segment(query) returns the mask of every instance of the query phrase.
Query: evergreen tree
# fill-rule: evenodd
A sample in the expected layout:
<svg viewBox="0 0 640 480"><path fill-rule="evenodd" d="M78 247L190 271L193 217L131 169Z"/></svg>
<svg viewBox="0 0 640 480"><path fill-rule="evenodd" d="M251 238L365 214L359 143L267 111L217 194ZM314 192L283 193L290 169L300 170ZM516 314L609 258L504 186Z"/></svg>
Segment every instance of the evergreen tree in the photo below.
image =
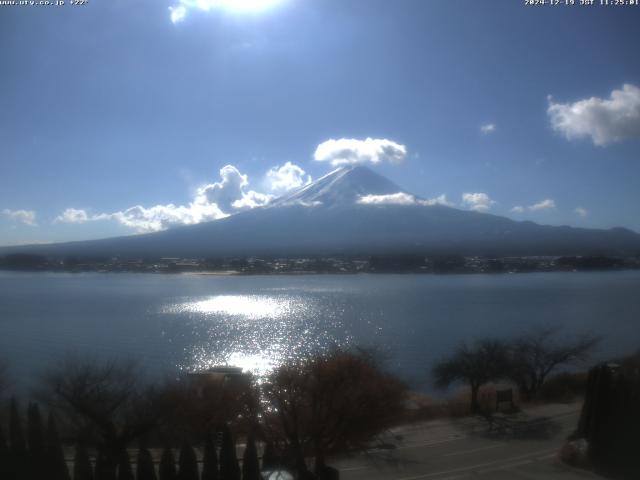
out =
<svg viewBox="0 0 640 480"><path fill-rule="evenodd" d="M70 480L68 469L66 463L63 448L58 433L55 418L51 412L48 417L46 439L47 471L48 469L48 480Z"/></svg>
<svg viewBox="0 0 640 480"><path fill-rule="evenodd" d="M137 467L136 476L137 480L156 480L156 475L155 471L152 457L150 452L148 449L141 447L139 450L137 460Z"/></svg>
<svg viewBox="0 0 640 480"><path fill-rule="evenodd" d="M265 470L273 470L277 468L280 464L277 453L274 446L272 442L268 442L265 447L263 454L262 461L262 468Z"/></svg>
<svg viewBox="0 0 640 480"><path fill-rule="evenodd" d="M252 435L249 435L243 456L242 477L243 480L261 480L259 462L255 442Z"/></svg>
<svg viewBox="0 0 640 480"><path fill-rule="evenodd" d="M28 453L25 440L18 404L15 398L12 397L10 407L9 439L9 460L8 464L9 478L16 479L24 479L30 477Z"/></svg>
<svg viewBox="0 0 640 480"><path fill-rule="evenodd" d="M107 456L104 451L100 449L97 456L96 460L95 471L95 480L116 480L116 474L115 470L112 465L112 463L108 461Z"/></svg>
<svg viewBox="0 0 640 480"><path fill-rule="evenodd" d="M9 450L4 434L0 426L0 479L9 478L9 463L10 459Z"/></svg>
<svg viewBox="0 0 640 480"><path fill-rule="evenodd" d="M179 480L198 480L198 467L197 458L195 452L189 443L186 440L181 447L179 458L179 467L178 476Z"/></svg>
<svg viewBox="0 0 640 480"><path fill-rule="evenodd" d="M120 455L120 459L118 465L118 471L117 480L134 480L134 476L130 461L130 459L126 449L124 449Z"/></svg>
<svg viewBox="0 0 640 480"><path fill-rule="evenodd" d="M204 450L203 467L201 480L219 480L218 461L215 443L211 435L208 434Z"/></svg>
<svg viewBox="0 0 640 480"><path fill-rule="evenodd" d="M220 480L240 480L241 477L240 468L237 460L235 444L230 430L228 425L224 425L223 430L222 442L220 454Z"/></svg>
<svg viewBox="0 0 640 480"><path fill-rule="evenodd" d="M172 450L169 448L165 448L161 456L159 468L159 480L177 480L177 475L174 456Z"/></svg>
<svg viewBox="0 0 640 480"><path fill-rule="evenodd" d="M92 468L88 453L86 449L82 444L76 445L74 460L74 474L73 476L74 480L93 480L93 475Z"/></svg>
<svg viewBox="0 0 640 480"><path fill-rule="evenodd" d="M34 403L28 405L27 414L27 438L29 450L29 456L32 472L32 477L36 480L45 478L47 474L46 467L46 449L44 425L38 405Z"/></svg>

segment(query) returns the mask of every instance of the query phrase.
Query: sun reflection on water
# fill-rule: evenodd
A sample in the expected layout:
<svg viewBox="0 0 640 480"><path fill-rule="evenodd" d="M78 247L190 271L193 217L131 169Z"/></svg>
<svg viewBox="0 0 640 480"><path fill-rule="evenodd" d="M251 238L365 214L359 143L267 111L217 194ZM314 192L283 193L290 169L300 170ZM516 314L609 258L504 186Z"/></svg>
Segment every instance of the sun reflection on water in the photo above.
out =
<svg viewBox="0 0 640 480"><path fill-rule="evenodd" d="M332 345L348 343L348 335L334 318L328 318L321 303L311 298L277 292L277 294L245 295L217 295L175 303L163 309L163 313L175 316L176 334L188 341L184 343L184 362L179 368L189 371L198 371L221 365L238 366L251 373L260 381L276 367L289 359L299 358L309 353L327 348Z"/></svg>
<svg viewBox="0 0 640 480"><path fill-rule="evenodd" d="M292 307L290 299L266 296L250 295L219 295L200 301L184 304L183 309L186 311L208 314L223 314L235 316L241 316L248 319L275 318L281 317L289 313Z"/></svg>

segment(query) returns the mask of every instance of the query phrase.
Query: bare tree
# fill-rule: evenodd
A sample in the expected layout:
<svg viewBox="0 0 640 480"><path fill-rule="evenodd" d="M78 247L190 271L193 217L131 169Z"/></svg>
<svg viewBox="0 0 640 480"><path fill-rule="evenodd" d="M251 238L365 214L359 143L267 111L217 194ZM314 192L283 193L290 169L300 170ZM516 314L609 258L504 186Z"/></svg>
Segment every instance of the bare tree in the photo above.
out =
<svg viewBox="0 0 640 480"><path fill-rule="evenodd" d="M273 409L265 415L265 428L270 441L282 446L288 463L295 467L303 479L308 470L304 459L310 456L315 457L317 469L323 466L325 454L335 451L346 451L364 446L389 425L390 420L403 410L407 388L399 379L383 370L373 353L365 351L335 350L329 355L310 358L285 365L276 370L264 387L265 398Z"/></svg>
<svg viewBox="0 0 640 480"><path fill-rule="evenodd" d="M478 394L480 387L488 382L497 380L507 375L508 367L508 349L504 342L494 339L481 339L471 346L463 344L449 357L437 362L433 368L433 374L437 387L446 388L456 382L465 382L471 387L471 411L476 414L479 410Z"/></svg>
<svg viewBox="0 0 640 480"><path fill-rule="evenodd" d="M113 473L122 453L128 444L155 428L162 417L162 413L155 401L154 392L143 385L141 373L132 362L98 362L73 357L69 357L44 375L41 387L37 395L59 413L71 428L75 430L76 438L82 441L89 439L95 442L102 453L105 468Z"/></svg>
<svg viewBox="0 0 640 480"><path fill-rule="evenodd" d="M521 336L512 341L510 347L510 360L509 377L518 387L520 395L527 400L535 398L550 373L562 366L574 365L583 362L591 355L601 339L597 335L585 334L573 339L560 338L558 328L541 328Z"/></svg>

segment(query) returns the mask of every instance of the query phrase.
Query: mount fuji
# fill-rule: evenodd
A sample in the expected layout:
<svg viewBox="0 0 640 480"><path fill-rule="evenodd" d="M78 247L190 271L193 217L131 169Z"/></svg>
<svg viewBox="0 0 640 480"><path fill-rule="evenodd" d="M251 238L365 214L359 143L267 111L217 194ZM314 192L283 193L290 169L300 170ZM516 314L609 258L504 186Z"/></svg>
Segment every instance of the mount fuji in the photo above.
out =
<svg viewBox="0 0 640 480"><path fill-rule="evenodd" d="M1 248L0 253L30 253L54 256L182 257L193 258L232 256L307 256L341 254L417 253L426 255L443 254L504 256L605 254L614 255L640 254L640 235L622 227L605 230L542 225L527 221L517 221L491 214L462 210L428 201L404 191L388 179L363 166L350 166L340 168L311 183L274 200L267 206L239 213L223 219L147 234L88 241Z"/></svg>

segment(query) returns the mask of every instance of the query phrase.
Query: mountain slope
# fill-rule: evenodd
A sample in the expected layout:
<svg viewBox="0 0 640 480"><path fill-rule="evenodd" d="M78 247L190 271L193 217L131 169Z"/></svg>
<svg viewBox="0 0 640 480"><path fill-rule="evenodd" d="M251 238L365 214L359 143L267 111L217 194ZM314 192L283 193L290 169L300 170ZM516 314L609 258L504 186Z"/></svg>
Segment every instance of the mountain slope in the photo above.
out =
<svg viewBox="0 0 640 480"><path fill-rule="evenodd" d="M273 202L270 206L245 212L220 220L149 234L81 242L0 249L0 253L27 252L58 256L69 255L139 257L179 256L184 257L275 255L317 255L343 253L358 254L411 252L429 254L492 255L498 256L521 255L640 254L640 235L622 228L603 230L538 225L532 222L518 222L504 217L456 209L440 205L363 205L356 202L362 195L387 195L405 192L385 178L364 167L350 167L338 170Z"/></svg>

